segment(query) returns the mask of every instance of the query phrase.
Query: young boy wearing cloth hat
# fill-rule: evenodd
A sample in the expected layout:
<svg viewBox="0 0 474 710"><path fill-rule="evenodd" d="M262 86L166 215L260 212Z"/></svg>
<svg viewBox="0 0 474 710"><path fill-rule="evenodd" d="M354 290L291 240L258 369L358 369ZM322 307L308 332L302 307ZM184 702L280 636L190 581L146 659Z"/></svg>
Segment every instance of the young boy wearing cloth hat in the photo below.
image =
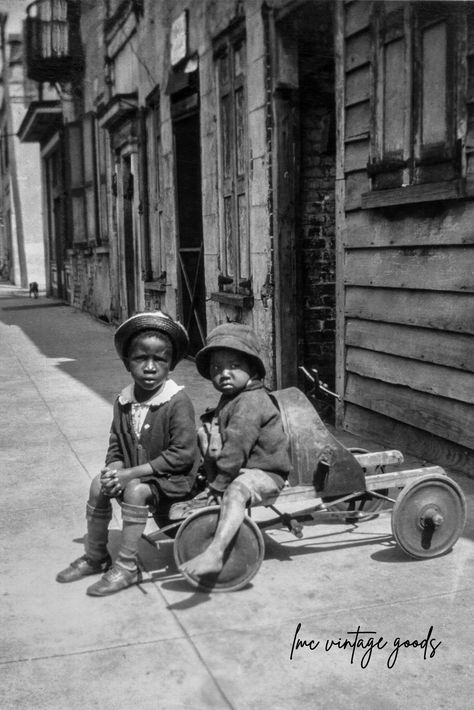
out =
<svg viewBox="0 0 474 710"><path fill-rule="evenodd" d="M87 589L87 595L103 596L115 593L140 581L140 573L137 564L138 543L145 528L149 511L163 510L173 502L188 497L193 485L197 452L195 418L193 405L181 387L169 378L169 373L185 355L188 347L188 337L184 328L164 313L158 311L137 314L125 321L116 331L114 340L117 352L134 381L122 391L115 402L108 449L104 469L92 480L86 514L88 531L84 554L56 576L58 582L71 582L93 574L105 573L102 578ZM107 549L108 526L112 516L111 498L116 498L121 505L123 525L118 555L112 567Z"/></svg>
<svg viewBox="0 0 474 710"><path fill-rule="evenodd" d="M264 387L265 368L261 358L257 338L253 330L243 324L227 323L217 327L209 334L205 347L196 355L196 366L202 376L211 380L221 396L215 412L203 417L204 426L198 434L205 465L208 474L210 491L217 500L222 496L220 517L213 541L200 555L182 564L180 569L194 578L218 573L223 569L224 553L243 521L247 504L260 504L264 496L277 495L283 487L288 476L290 465L287 449L288 443L279 412Z"/></svg>

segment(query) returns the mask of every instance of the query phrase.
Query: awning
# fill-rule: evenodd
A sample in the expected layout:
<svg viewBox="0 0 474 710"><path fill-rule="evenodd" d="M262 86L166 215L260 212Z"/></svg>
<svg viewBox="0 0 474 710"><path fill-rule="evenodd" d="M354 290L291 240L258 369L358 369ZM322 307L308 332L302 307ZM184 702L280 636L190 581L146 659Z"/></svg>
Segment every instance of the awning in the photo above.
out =
<svg viewBox="0 0 474 710"><path fill-rule="evenodd" d="M138 101L137 92L126 94L117 94L105 105L98 111L98 120L100 127L110 130L117 124L121 123L130 115L136 112L138 108Z"/></svg>
<svg viewBox="0 0 474 710"><path fill-rule="evenodd" d="M59 101L35 101L30 104L17 133L21 142L37 142L42 143L48 140L63 124L63 117L61 105Z"/></svg>

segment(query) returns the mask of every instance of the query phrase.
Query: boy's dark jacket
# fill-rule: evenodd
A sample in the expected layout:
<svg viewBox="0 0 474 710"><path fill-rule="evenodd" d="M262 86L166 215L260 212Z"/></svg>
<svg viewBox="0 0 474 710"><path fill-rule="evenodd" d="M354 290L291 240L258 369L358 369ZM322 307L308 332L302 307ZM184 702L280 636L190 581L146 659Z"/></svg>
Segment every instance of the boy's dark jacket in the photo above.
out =
<svg viewBox="0 0 474 710"><path fill-rule="evenodd" d="M195 476L195 465L197 457L196 430L194 408L187 394L180 390L167 402L157 405L151 405L142 428L139 439L135 435L132 424L131 403L121 404L118 397L115 402L108 449L105 462L108 467L112 462L122 461L126 469L149 462L154 470L154 478L162 491L170 497L179 497L187 494L191 491Z"/></svg>
<svg viewBox="0 0 474 710"><path fill-rule="evenodd" d="M219 430L222 441L222 448L216 459L217 475L211 485L215 490L223 491L238 474L242 468L259 469L279 474L285 478L289 475L290 465L288 453L288 439L284 432L280 413L266 391L261 381L254 381L232 398L222 396L213 415L217 417Z"/></svg>

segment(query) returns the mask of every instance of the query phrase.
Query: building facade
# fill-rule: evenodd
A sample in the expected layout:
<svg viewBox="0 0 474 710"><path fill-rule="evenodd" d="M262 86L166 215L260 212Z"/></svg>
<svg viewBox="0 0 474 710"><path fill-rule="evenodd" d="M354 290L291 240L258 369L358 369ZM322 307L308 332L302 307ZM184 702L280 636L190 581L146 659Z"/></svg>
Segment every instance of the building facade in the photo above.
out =
<svg viewBox="0 0 474 710"><path fill-rule="evenodd" d="M166 0L36 1L27 10L28 74L43 91L54 83L56 97L33 102L19 131L23 141L40 142L43 168L44 230L48 254L49 292L107 321L115 322L140 309L161 307L180 319L190 332L192 354L200 348L209 329L228 320L252 324L261 338L270 387L304 386L297 365L312 367L343 397L335 415L340 426L441 463L467 469L473 463L473 350L472 109L472 18L468 4L307 0ZM332 399L322 400L322 414L331 417Z"/></svg>
<svg viewBox="0 0 474 710"><path fill-rule="evenodd" d="M36 281L40 289L45 289L45 260L41 219L41 168L38 147L20 142L17 132L29 104L36 96L37 86L27 78L24 69L24 49L21 31L21 18L23 13L20 2L14 13L2 13L0 8L0 280L27 288L29 282Z"/></svg>

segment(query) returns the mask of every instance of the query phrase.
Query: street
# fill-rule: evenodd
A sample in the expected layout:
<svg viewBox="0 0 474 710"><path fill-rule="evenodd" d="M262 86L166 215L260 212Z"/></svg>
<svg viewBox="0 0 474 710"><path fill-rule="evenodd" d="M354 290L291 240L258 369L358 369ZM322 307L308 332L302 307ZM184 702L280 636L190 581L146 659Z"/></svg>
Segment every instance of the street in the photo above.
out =
<svg viewBox="0 0 474 710"><path fill-rule="evenodd" d="M258 575L244 591L215 595L193 591L175 568L171 540L165 539L154 546L143 540L140 556L145 572L144 583L104 599L86 596L87 579L66 586L56 583L55 574L81 553L85 526L85 507L90 481L104 462L113 398L130 379L113 348L113 327L51 298L29 299L25 291L5 288L0 295L0 401L4 417L0 432L2 500L1 529L1 594L0 707L4 710L162 710L308 710L328 706L335 710L462 709L471 707L474 688L474 629L471 616L474 603L474 478L451 474L465 492L469 512L466 527L452 552L439 558L415 562L393 544L389 513L360 524L308 521L301 541L279 527L265 533L266 556ZM186 386L198 414L218 400L210 383L199 378L191 359L179 364L173 377ZM114 516L110 538L111 551L116 548L121 517ZM344 442L366 445L343 434Z"/></svg>

